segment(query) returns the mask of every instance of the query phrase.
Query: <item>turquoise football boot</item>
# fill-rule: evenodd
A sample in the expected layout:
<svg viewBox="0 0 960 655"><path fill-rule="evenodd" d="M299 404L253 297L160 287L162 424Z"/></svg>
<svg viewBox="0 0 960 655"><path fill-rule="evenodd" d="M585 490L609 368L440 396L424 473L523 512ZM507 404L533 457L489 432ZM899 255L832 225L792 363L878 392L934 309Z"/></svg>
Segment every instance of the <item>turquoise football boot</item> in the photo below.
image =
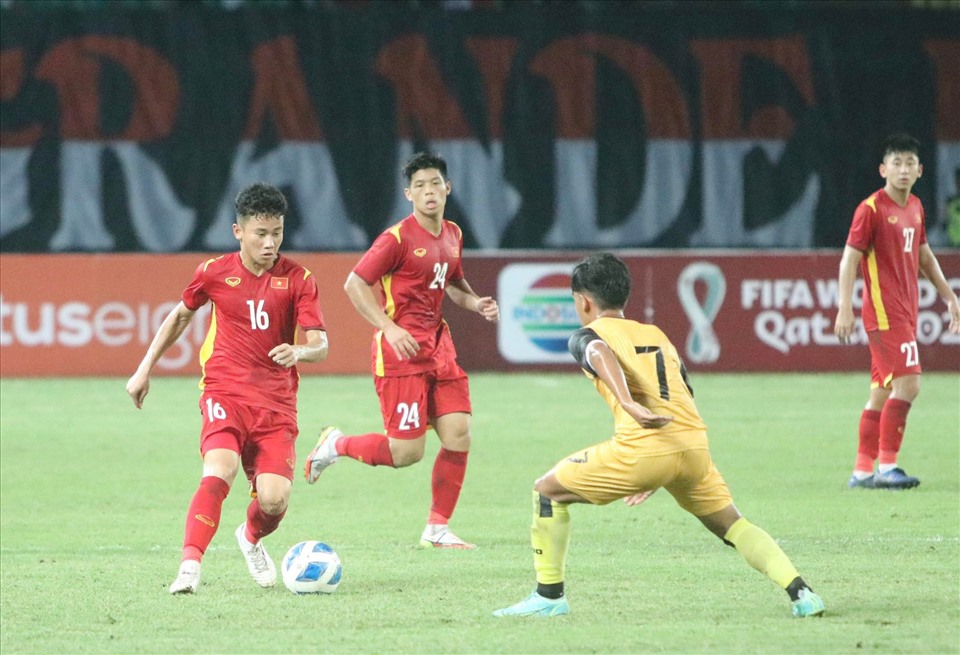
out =
<svg viewBox="0 0 960 655"><path fill-rule="evenodd" d="M822 615L825 610L825 604L821 597L809 589L800 589L797 600L793 601L792 608L792 613L794 617L803 618Z"/></svg>
<svg viewBox="0 0 960 655"><path fill-rule="evenodd" d="M545 598L534 591L524 600L514 605L494 611L493 615L498 617L509 616L556 616L569 614L570 609L566 598L552 599Z"/></svg>

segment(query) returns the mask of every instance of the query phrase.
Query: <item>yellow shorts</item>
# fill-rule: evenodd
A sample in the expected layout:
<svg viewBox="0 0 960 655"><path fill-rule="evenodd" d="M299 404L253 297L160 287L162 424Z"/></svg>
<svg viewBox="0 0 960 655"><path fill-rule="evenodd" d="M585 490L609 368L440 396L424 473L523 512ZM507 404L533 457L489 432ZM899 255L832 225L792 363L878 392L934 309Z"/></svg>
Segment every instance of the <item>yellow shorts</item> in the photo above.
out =
<svg viewBox="0 0 960 655"><path fill-rule="evenodd" d="M604 505L621 498L652 489L665 488L683 509L698 517L719 511L732 503L732 497L722 476L712 461L709 450L701 448L666 454L643 455L642 449L626 447L609 440L580 451L559 462L552 471L560 484L568 490L581 496L593 504Z"/></svg>

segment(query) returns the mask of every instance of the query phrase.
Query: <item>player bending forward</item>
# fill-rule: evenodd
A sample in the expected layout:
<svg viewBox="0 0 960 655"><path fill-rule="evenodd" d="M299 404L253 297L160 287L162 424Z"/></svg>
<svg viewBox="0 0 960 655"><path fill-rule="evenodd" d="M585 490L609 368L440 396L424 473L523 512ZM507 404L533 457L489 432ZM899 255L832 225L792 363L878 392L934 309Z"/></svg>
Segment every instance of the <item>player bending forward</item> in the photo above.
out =
<svg viewBox="0 0 960 655"><path fill-rule="evenodd" d="M525 600L494 612L495 616L556 616L570 612L564 593L564 571L570 532L569 504L577 503L607 504L621 497L630 505L638 505L663 486L682 508L696 516L709 531L742 554L749 564L788 591L794 617L822 615L825 605L800 576L787 556L767 533L745 519L735 508L729 491L710 454L705 424L697 412L683 365L674 346L659 328L625 319L623 311L630 291L630 278L625 264L615 257L606 253L591 255L576 266L571 277L576 312L584 327L570 337L570 350L615 415L615 434L611 439L572 454L535 482L533 496L533 520L531 535L538 588Z"/></svg>
<svg viewBox="0 0 960 655"><path fill-rule="evenodd" d="M181 300L162 323L138 369L125 388L139 409L149 390L149 376L155 364L186 329L198 309L210 300L213 304L212 322L200 355L203 372L200 387L202 478L188 509L180 569L169 589L171 594L195 593L199 584L202 557L219 526L222 504L241 466L249 481L253 498L247 509L247 520L238 527L235 535L253 578L262 587L274 586L277 569L260 541L277 528L287 508L296 458L298 362L317 362L326 359L328 346L315 280L308 270L279 254L287 202L280 190L265 184L254 184L241 191L236 200L237 222L232 226L240 251L206 261L198 267ZM297 327L304 331L306 344L294 345Z"/></svg>
<svg viewBox="0 0 960 655"><path fill-rule="evenodd" d="M412 214L381 234L360 260L345 282L345 290L359 313L376 328L372 344L372 369L386 432L347 436L335 427L325 428L306 462L305 477L312 485L323 471L343 455L368 465L400 468L419 462L424 456L426 426L433 426L442 444L432 470L432 505L419 544L424 547L475 549L447 527L462 489L471 441L470 428L471 407L467 375L456 361L456 351L447 325L440 310L445 294L461 307L478 313L489 321L498 321L500 311L494 298L477 296L465 279L462 267L462 232L456 224L443 219L446 200L451 191L445 160L437 154L417 153L403 166L406 198L412 202ZM375 294L374 285L380 283L380 299Z"/></svg>

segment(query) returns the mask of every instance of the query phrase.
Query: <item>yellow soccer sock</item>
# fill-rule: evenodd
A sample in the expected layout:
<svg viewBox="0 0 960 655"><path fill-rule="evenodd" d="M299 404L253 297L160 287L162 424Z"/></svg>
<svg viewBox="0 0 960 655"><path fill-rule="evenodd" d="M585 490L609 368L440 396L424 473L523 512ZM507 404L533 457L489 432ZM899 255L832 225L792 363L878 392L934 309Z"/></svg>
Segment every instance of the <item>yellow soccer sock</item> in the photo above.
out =
<svg viewBox="0 0 960 655"><path fill-rule="evenodd" d="M730 528L724 538L728 542L732 544L751 566L765 575L785 590L793 580L799 577L797 570L787 556L771 537L768 533L741 517Z"/></svg>
<svg viewBox="0 0 960 655"><path fill-rule="evenodd" d="M537 582L542 585L550 585L564 582L565 560L570 537L570 522L567 504L555 502L535 491L533 495L534 510L531 531L531 541L533 548Z"/></svg>

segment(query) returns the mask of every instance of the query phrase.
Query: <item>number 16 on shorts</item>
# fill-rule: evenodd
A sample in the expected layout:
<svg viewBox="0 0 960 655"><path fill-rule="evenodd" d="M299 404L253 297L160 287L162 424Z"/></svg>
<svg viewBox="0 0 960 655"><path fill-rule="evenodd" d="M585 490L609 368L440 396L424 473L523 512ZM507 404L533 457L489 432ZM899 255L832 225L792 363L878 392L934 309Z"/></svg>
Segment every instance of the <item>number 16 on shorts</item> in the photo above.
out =
<svg viewBox="0 0 960 655"><path fill-rule="evenodd" d="M214 401L213 399L208 397L205 403L205 413L207 421L211 423L217 420L221 420L226 419L227 415L226 411L219 402Z"/></svg>

